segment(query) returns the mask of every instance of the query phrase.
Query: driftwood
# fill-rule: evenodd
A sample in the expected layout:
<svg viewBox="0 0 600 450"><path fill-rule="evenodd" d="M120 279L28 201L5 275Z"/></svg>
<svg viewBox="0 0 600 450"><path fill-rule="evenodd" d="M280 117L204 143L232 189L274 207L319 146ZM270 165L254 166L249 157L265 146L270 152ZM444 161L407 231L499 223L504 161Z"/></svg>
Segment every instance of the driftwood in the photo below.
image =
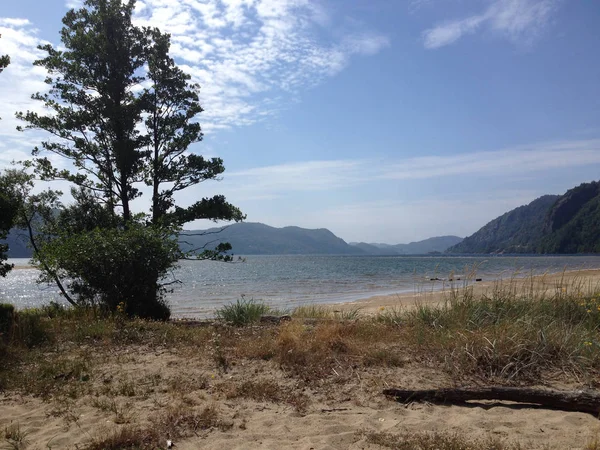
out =
<svg viewBox="0 0 600 450"><path fill-rule="evenodd" d="M433 403L462 404L471 400L490 400L507 401L539 405L548 408L589 413L598 416L600 412L600 393L587 391L564 391L511 387L489 387L485 388L457 388L422 390L410 390L390 388L383 391L384 395L391 397L402 403L425 401Z"/></svg>

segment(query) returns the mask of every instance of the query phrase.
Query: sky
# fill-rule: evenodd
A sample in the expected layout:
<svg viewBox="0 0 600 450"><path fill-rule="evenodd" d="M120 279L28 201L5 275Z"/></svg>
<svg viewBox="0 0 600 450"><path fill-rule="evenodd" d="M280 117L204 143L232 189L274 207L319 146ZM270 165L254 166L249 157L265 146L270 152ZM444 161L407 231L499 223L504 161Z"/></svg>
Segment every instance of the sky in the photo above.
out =
<svg viewBox="0 0 600 450"><path fill-rule="evenodd" d="M326 228L347 241L404 243L439 235L469 236L495 217L545 194L561 194L571 187L600 178L600 2L593 0L137 0L135 23L156 26L172 35L171 56L201 87L203 141L190 147L190 152L223 158L226 170L220 181L206 182L182 192L177 199L184 206L206 196L221 194L247 214L247 221L283 226ZM61 19L69 8L81 6L79 0L0 0L0 54L10 54L13 62L0 76L0 167L28 158L32 149L46 136L32 131L18 132L14 112L41 109L29 96L45 89L43 68L31 66L42 54L35 48L41 43L60 44ZM147 196L135 202L137 210L148 210ZM204 228L208 225L197 221L185 228Z"/></svg>

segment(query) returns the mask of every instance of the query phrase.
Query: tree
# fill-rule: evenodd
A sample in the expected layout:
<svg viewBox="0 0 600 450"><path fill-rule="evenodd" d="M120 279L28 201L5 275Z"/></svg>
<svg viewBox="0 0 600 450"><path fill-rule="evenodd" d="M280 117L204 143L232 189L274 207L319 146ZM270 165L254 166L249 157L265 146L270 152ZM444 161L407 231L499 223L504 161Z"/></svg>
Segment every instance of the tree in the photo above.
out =
<svg viewBox="0 0 600 450"><path fill-rule="evenodd" d="M4 176L0 176L0 241L6 240L9 232L13 225L15 214L16 216L17 204L9 195L8 186L6 185L7 181ZM8 244L0 244L0 276L5 277L9 271L13 268L13 264L4 263L7 259ZM10 58L7 54L0 56L0 74L10 63Z"/></svg>
<svg viewBox="0 0 600 450"><path fill-rule="evenodd" d="M203 199L186 208L175 206L174 194L204 181L216 179L224 172L223 160L219 158L205 159L199 155L185 153L190 145L202 139L201 126L193 120L202 111L197 94L198 86L189 82L190 76L179 69L169 56L170 36L162 33L157 29L146 29L151 44L148 55L148 79L152 86L142 94L144 109L147 114L145 122L148 143L146 184L152 187L152 224L179 227L188 222L199 219L243 221L244 217L239 209L226 202L225 197L219 196Z"/></svg>
<svg viewBox="0 0 600 450"><path fill-rule="evenodd" d="M181 207L174 202L176 193L207 180L218 179L225 169L220 158L207 159L187 151L190 145L201 140L203 134L195 117L202 111L198 99L198 86L190 83L190 77L178 68L169 56L170 37L157 29L139 28L131 23L135 0L86 0L83 9L69 11L64 18L61 39L65 50L57 50L49 44L40 47L48 56L34 63L47 69L49 74L45 82L51 87L47 94L33 94L33 99L43 102L50 114L41 114L30 111L16 115L26 123L24 128L47 131L52 137L33 150L34 161L26 166L33 167L37 175L46 180L68 180L77 187L73 192L75 204L61 212L56 220L51 242L46 243L38 254L47 260L48 273L68 276L72 281L69 285L81 302L92 302L99 299L114 309L116 300L107 296L117 293L136 306L127 310L133 315L152 315L153 308L141 308L141 302L159 302L162 293L158 281L175 262L170 242L186 222L198 219L242 221L245 216L222 196L201 199L188 207ZM142 183L152 187L151 214L144 217L132 213L130 202L142 194L138 186ZM122 252L124 243L145 241L156 251L157 258L149 258L157 265L152 269L136 263L136 258L148 258L143 252ZM86 245L98 268L105 264L126 270L117 278L111 270L89 271L82 254L74 250L78 245ZM44 154L46 150L69 160L71 169L57 169ZM198 259L215 258L230 247L221 245L217 249L197 255ZM124 293L136 291L142 292L140 299ZM135 277L142 279L146 288L140 288ZM162 238L163 247L155 245L158 236Z"/></svg>
<svg viewBox="0 0 600 450"><path fill-rule="evenodd" d="M45 81L52 88L45 94L36 93L31 98L41 101L52 113L44 115L29 111L16 115L27 123L26 128L45 130L56 139L41 142L43 149L68 159L73 166L73 170L57 170L48 158L40 156L40 148L34 149L36 171L46 180L65 179L95 193L97 199L114 212L116 207L121 207L124 223L131 219L130 202L140 194L132 184L141 180L142 140L136 128L141 116L141 101L133 92L144 79L136 74L144 66L147 43L144 32L130 23L135 1L107 0L86 0L86 8L69 11L62 20L61 40L66 50L60 51L48 44L38 47L49 55L33 64L47 68L49 75Z"/></svg>

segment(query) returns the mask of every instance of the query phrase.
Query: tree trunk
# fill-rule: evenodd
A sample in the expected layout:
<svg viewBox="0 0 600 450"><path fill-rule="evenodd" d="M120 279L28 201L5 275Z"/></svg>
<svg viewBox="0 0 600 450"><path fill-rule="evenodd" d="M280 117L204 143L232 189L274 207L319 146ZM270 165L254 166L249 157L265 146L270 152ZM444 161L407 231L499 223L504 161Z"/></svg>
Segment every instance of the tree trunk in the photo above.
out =
<svg viewBox="0 0 600 450"><path fill-rule="evenodd" d="M422 390L408 390L392 388L383 390L383 394L404 403L416 401L428 401L432 403L460 404L470 400L494 400L536 404L549 408L571 411L590 413L596 416L600 413L600 393L588 391L563 391L510 387L490 387L486 388L457 388Z"/></svg>
<svg viewBox="0 0 600 450"><path fill-rule="evenodd" d="M31 220L26 216L24 216L27 225L30 242L31 243L36 256L46 271L51 275L62 294L65 298L72 306L77 307L77 304L68 294L56 272L50 269L46 263L42 258L36 243L33 231L31 224Z"/></svg>

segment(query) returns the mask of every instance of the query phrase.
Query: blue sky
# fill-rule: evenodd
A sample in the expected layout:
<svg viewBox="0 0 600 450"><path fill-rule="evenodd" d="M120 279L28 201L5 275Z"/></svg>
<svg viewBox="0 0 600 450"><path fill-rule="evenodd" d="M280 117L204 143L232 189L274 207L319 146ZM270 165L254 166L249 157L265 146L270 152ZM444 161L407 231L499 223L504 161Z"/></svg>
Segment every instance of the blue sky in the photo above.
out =
<svg viewBox="0 0 600 450"><path fill-rule="evenodd" d="M547 193L557 194L583 182L600 179L600 3L595 1L539 0L138 0L135 19L140 25L154 25L172 34L172 55L200 86L204 112L199 116L206 138L190 151L223 158L227 170L220 182L205 183L181 194L180 203L190 203L203 196L223 193L246 213L249 220L276 226L295 225L311 228L327 228L348 241L401 243L444 234L469 235L498 215ZM80 4L75 0L24 0L3 3L0 13L0 54L9 53L14 63L0 75L0 166L26 157L41 135L16 133L14 111L37 108L28 95L45 87L43 69L31 67L40 42L58 43L59 22L68 8ZM147 208L147 200L139 200L137 209Z"/></svg>

